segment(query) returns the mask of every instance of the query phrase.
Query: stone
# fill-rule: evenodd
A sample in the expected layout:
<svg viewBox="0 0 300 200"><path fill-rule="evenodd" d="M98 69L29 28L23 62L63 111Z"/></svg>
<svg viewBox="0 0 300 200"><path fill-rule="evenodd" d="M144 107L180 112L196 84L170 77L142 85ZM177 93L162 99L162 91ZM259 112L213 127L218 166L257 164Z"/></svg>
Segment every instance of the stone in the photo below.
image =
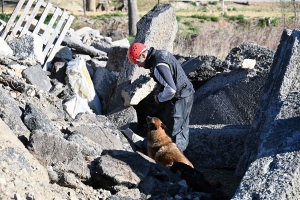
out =
<svg viewBox="0 0 300 200"><path fill-rule="evenodd" d="M128 49L129 48L116 46L111 48L110 49L108 56L109 55L107 63L106 68L111 71L120 72L123 66L123 64L127 57L127 53Z"/></svg>
<svg viewBox="0 0 300 200"><path fill-rule="evenodd" d="M11 56L13 55L13 51L10 46L6 43L2 37L0 39L0 44L1 48L0 52L0 56Z"/></svg>
<svg viewBox="0 0 300 200"><path fill-rule="evenodd" d="M70 98L65 100L63 104L63 107L66 112L74 119L75 119L76 115L80 113L93 113L89 106L88 105L87 99L84 99L77 95L75 95L71 97Z"/></svg>
<svg viewBox="0 0 300 200"><path fill-rule="evenodd" d="M37 88L46 92L49 92L52 86L50 80L50 79L45 73L41 66L37 65L28 68L22 71L22 75L26 80L29 83L36 86Z"/></svg>
<svg viewBox="0 0 300 200"><path fill-rule="evenodd" d="M137 131L137 114L135 110L132 106L130 106L123 109L116 111L107 114L108 119L114 123L118 128L120 130L125 130L128 128L135 132Z"/></svg>

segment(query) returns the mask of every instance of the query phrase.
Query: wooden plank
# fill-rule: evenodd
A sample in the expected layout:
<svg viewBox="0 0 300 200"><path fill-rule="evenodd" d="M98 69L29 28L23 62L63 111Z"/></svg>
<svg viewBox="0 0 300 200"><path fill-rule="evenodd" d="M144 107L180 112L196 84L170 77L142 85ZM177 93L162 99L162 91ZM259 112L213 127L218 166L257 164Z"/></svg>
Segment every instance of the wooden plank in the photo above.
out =
<svg viewBox="0 0 300 200"><path fill-rule="evenodd" d="M13 39L11 38L16 37L17 32L19 29L26 16L34 1L35 0L28 0L28 1L24 9L24 10L21 15L13 29L11 33L8 37L8 39Z"/></svg>
<svg viewBox="0 0 300 200"><path fill-rule="evenodd" d="M35 6L31 14L23 28L19 36L20 37L21 37L26 33L24 32L28 32L29 27L30 29L30 25L31 25L33 20L40 8L43 2L43 0L39 0Z"/></svg>
<svg viewBox="0 0 300 200"><path fill-rule="evenodd" d="M64 12L59 21L56 27L51 36L51 37L43 51L44 57L46 57L50 48L51 48L56 37L60 31L60 29L65 21L65 20L68 16L69 15L65 12Z"/></svg>
<svg viewBox="0 0 300 200"><path fill-rule="evenodd" d="M5 39L7 35L15 20L25 1L26 0L20 0L13 12L9 20L6 25L4 30L1 35L2 38Z"/></svg>
<svg viewBox="0 0 300 200"><path fill-rule="evenodd" d="M57 8L54 13L54 14L51 19L46 29L42 35L41 37L43 42L44 42L45 45L47 42L46 37L49 35L50 29L51 31L54 24L56 21L57 17L61 15L63 13L61 9L59 8Z"/></svg>
<svg viewBox="0 0 300 200"><path fill-rule="evenodd" d="M43 25L46 18L49 12L53 7L51 3L47 3L47 4L44 10L42 15L39 20L33 32L33 34L38 34L40 30L42 25Z"/></svg>
<svg viewBox="0 0 300 200"><path fill-rule="evenodd" d="M64 38L72 23L75 17L71 15L68 19L61 33L60 34L58 39L57 39L55 44L51 51L51 52L46 61L43 68L44 70L48 70L50 67L50 63L54 57L58 50L58 49L60 46Z"/></svg>

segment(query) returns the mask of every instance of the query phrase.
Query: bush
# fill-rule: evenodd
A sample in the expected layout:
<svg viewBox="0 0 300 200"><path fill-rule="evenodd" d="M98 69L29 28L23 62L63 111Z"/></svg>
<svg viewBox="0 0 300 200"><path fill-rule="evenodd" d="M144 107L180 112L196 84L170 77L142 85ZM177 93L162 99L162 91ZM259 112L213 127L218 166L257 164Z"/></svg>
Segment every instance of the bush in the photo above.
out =
<svg viewBox="0 0 300 200"><path fill-rule="evenodd" d="M209 4L213 5L217 5L218 1L209 1Z"/></svg>
<svg viewBox="0 0 300 200"><path fill-rule="evenodd" d="M11 16L11 14L9 14L1 13L0 15L0 19L6 22L8 22L8 21Z"/></svg>
<svg viewBox="0 0 300 200"><path fill-rule="evenodd" d="M277 27L279 23L279 22L278 18L275 18L271 20L271 24L275 27Z"/></svg>
<svg viewBox="0 0 300 200"><path fill-rule="evenodd" d="M195 18L200 19L207 21L209 21L218 22L220 18L218 17L213 16L201 15L199 15L195 14L191 16L191 18Z"/></svg>
<svg viewBox="0 0 300 200"><path fill-rule="evenodd" d="M264 28L266 26L265 19L264 18L260 18L259 20L258 18L258 22L257 26L262 27L260 28Z"/></svg>
<svg viewBox="0 0 300 200"><path fill-rule="evenodd" d="M44 22L44 24L49 24L50 21L53 15L54 14L48 14ZM42 14L37 14L35 17L35 19L39 20L41 18Z"/></svg>
<svg viewBox="0 0 300 200"><path fill-rule="evenodd" d="M266 18L261 18L258 20L258 24L257 25L262 28L267 27L265 26L269 26L271 25L276 27L277 25L278 27L278 23L279 23L277 18L271 19L269 18L271 17L264 17Z"/></svg>
<svg viewBox="0 0 300 200"><path fill-rule="evenodd" d="M135 38L134 36L128 36L127 38L130 44L132 44L134 42Z"/></svg>
<svg viewBox="0 0 300 200"><path fill-rule="evenodd" d="M237 20L237 16L229 16L228 20L229 19L231 21L236 21Z"/></svg>
<svg viewBox="0 0 300 200"><path fill-rule="evenodd" d="M186 21L184 22L183 23L183 24L189 27L191 26L191 22L187 21Z"/></svg>
<svg viewBox="0 0 300 200"><path fill-rule="evenodd" d="M197 5L196 2L190 2L191 5L196 6Z"/></svg>
<svg viewBox="0 0 300 200"><path fill-rule="evenodd" d="M197 27L190 27L189 29L192 33L193 34L199 34L200 33L200 29Z"/></svg>
<svg viewBox="0 0 300 200"><path fill-rule="evenodd" d="M181 20L181 16L176 16L177 23L178 22Z"/></svg>
<svg viewBox="0 0 300 200"><path fill-rule="evenodd" d="M218 17L216 17L212 16L211 19L211 21L216 22L218 22L220 18Z"/></svg>

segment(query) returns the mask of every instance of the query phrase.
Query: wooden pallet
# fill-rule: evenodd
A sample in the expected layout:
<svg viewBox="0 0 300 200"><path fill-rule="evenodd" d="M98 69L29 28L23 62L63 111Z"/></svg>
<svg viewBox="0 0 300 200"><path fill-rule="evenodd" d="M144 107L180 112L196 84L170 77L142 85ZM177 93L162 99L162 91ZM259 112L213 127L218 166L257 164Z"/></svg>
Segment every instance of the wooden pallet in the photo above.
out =
<svg viewBox="0 0 300 200"><path fill-rule="evenodd" d="M25 35L36 34L41 36L43 43L43 54L45 62L43 68L45 70L49 69L51 65L50 64L52 60L57 52L60 46L62 41L70 27L74 19L74 16L70 15L63 11L59 8L54 7L51 3L44 2L43 0L28 0L26 6L25 4L25 0L20 0L14 10L4 30L1 35L1 37L8 41L14 38L19 38ZM43 23L50 12L54 14L53 15L48 25ZM38 22L34 23L32 22L36 21L35 17L41 9L42 14ZM24 4L24 7L20 15L19 14ZM30 12L31 7L33 7L32 11ZM18 14L20 18L17 19ZM41 28L44 27L44 30ZM34 28L31 27L34 26Z"/></svg>

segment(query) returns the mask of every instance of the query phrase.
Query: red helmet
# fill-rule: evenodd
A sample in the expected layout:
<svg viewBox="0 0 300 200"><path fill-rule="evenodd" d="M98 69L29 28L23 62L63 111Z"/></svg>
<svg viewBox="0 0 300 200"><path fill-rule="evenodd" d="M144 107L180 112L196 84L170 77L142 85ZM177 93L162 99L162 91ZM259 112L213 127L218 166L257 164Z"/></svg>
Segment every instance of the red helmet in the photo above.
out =
<svg viewBox="0 0 300 200"><path fill-rule="evenodd" d="M142 43L136 42L134 42L129 48L127 54L127 56L129 60L132 64L136 64L136 62L139 56L142 52L143 51L146 49L146 45Z"/></svg>

